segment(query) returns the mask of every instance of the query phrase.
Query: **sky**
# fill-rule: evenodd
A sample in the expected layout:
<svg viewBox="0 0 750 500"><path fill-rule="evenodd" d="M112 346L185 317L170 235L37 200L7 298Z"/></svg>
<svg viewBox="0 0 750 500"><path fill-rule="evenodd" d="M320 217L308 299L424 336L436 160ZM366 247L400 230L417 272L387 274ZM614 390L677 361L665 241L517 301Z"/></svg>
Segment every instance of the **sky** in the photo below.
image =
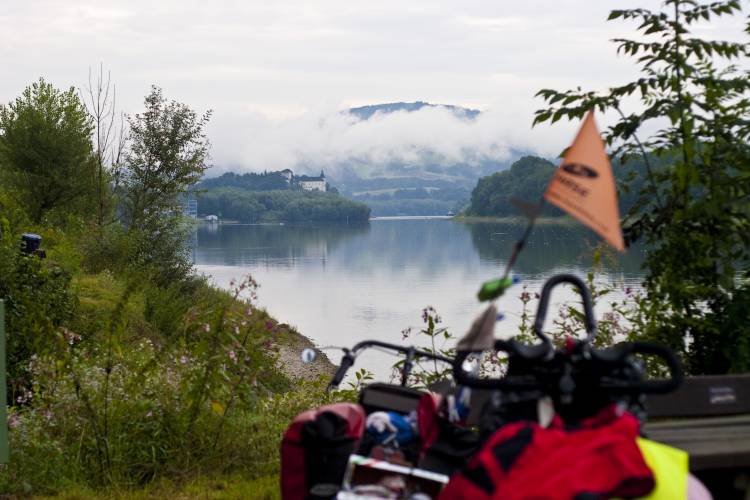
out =
<svg viewBox="0 0 750 500"><path fill-rule="evenodd" d="M554 157L570 142L578 124L561 123L532 128L533 112L544 104L533 96L541 88L569 89L578 86L597 90L632 79L637 73L633 61L616 55L612 38L632 35L634 24L605 21L611 8L660 5L656 1L528 0L522 2L462 0L269 0L207 1L187 0L0 0L0 102L9 102L40 75L60 88L87 85L89 69L103 65L117 88L117 105L125 113L137 113L151 84L160 85L167 97L181 101L200 112L210 109L214 112L208 129L215 173L230 169L244 171L277 170L309 162L323 164L360 156L376 161L409 160L418 149L429 148L452 162L470 154L502 159L515 147ZM442 110L426 110L409 116L401 112L359 123L339 112L351 106L416 100L470 107L484 111L474 123L467 123ZM733 38L741 32L741 18L699 28L704 35Z"/></svg>

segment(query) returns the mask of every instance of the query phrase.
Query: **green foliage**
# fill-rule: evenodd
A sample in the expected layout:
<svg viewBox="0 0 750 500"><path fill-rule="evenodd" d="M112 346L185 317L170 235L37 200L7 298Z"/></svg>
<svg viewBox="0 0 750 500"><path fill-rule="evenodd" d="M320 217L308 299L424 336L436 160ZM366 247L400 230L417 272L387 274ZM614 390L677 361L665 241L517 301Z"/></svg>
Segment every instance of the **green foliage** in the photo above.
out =
<svg viewBox="0 0 750 500"><path fill-rule="evenodd" d="M411 327L402 330L402 340L408 340L411 336L415 342L427 340L430 346L422 348L429 352L452 358L455 354L455 350L452 346L455 340L446 327L441 327L442 319L433 306L426 306L422 312L422 320L425 326L415 332ZM432 384L452 377L452 366L436 360L420 359L414 359L414 366L409 376L407 384L414 387L425 388ZM394 377L401 378L401 372L405 359L396 362L393 366Z"/></svg>
<svg viewBox="0 0 750 500"><path fill-rule="evenodd" d="M472 192L470 204L466 211L466 215L477 216L507 217L520 215L519 209L510 202L514 198L529 202L536 202L540 200L553 174L556 167L552 162L535 156L526 156L513 163L510 169L481 178ZM638 202L638 194L647 176L647 166L641 157L632 157L614 167L615 178L619 186L618 200L621 213L625 213ZM544 204L541 214L547 216L561 216L564 212L549 204ZM662 163L658 158L650 157L650 164L661 167Z"/></svg>
<svg viewBox="0 0 750 500"><path fill-rule="evenodd" d="M61 343L67 341L58 329L73 316L76 304L75 298L70 289L71 276L58 266L51 262L44 261L35 256L27 256L19 251L19 240L7 233L0 241L0 299L5 301L6 319L6 343L7 369L10 401L25 402L30 384L28 364L33 357L51 352Z"/></svg>
<svg viewBox="0 0 750 500"><path fill-rule="evenodd" d="M646 242L647 294L639 306L643 314L639 333L644 338L661 340L681 352L691 373L720 373L750 370L750 352L747 342L735 342L750 335L750 324L745 321L748 303L750 247L750 149L748 142L750 138L750 79L731 63L750 54L747 43L708 40L690 35L696 23L740 12L740 1L728 0L704 4L686 0L667 0L663 12L641 9L613 11L609 19L638 20L638 39L615 39L619 52L637 59L642 77L602 93L574 90L563 92L547 89L538 92L551 107L537 112L535 123L579 118L589 109L615 110L621 119L606 130L606 142L614 147L614 155L626 158L646 152L666 162L664 169L647 165L648 181L636 189L638 200L625 217L626 240ZM641 142L636 134L644 127L653 125L659 129ZM623 110L634 102L640 104L628 112Z"/></svg>
<svg viewBox="0 0 750 500"><path fill-rule="evenodd" d="M33 83L14 101L6 105L0 105L0 179L8 194L12 195L34 222L40 222L54 210L70 213L87 215L92 207L91 200L96 185L90 137L92 130L91 121L74 88L62 92L40 77L38 82Z"/></svg>
<svg viewBox="0 0 750 500"><path fill-rule="evenodd" d="M353 373L354 379L346 382L346 384L343 388L339 388L335 393L337 398L344 401L354 402L358 401L361 392L374 378L373 373L364 368L360 368Z"/></svg>
<svg viewBox="0 0 750 500"><path fill-rule="evenodd" d="M197 277L191 277L187 279L166 284L164 287L154 286L148 286L144 292L145 299L144 318L163 336L168 338L178 334L184 330L184 317L196 302L205 307L220 306L215 295L209 291L203 278Z"/></svg>
<svg viewBox="0 0 750 500"><path fill-rule="evenodd" d="M480 179L472 192L470 207L466 210L467 215L486 216L511 216L518 215L518 210L510 203L510 199L514 197L529 202L536 202L541 196L555 169L555 165L542 158L531 156L526 156L515 162L510 169ZM560 215L561 211L551 206L545 206L544 215Z"/></svg>
<svg viewBox="0 0 750 500"><path fill-rule="evenodd" d="M351 199L365 203L371 208L373 215L378 216L419 215L444 215L449 211L458 212L466 203L469 198L470 193L467 188L449 184L436 183L441 187L429 185L429 181L420 181L415 187L396 186L396 188L361 192L348 195ZM405 180L403 185L407 186L410 184L409 180ZM379 185L376 181L372 185Z"/></svg>
<svg viewBox="0 0 750 500"><path fill-rule="evenodd" d="M364 204L353 202L334 194L314 191L270 191L258 192L229 189L215 189L199 195L199 209L202 214L215 214L227 219L253 223L264 222L363 222L369 219L369 208Z"/></svg>
<svg viewBox="0 0 750 500"><path fill-rule="evenodd" d="M117 189L122 211L126 242L122 241L122 233L117 231L107 235L116 248L126 248L125 262L120 262L132 271L164 284L180 280L190 274L192 267L189 257L187 242L192 227L181 215L179 197L198 181L206 169L209 146L204 130L210 116L210 111L200 117L186 105L175 101L167 101L160 88L153 86L145 100L145 111L128 119L130 129L128 144ZM115 253L105 248L105 253Z"/></svg>
<svg viewBox="0 0 750 500"><path fill-rule="evenodd" d="M72 486L59 493L48 496L34 496L39 500L75 500L88 499L125 500L183 499L225 500L254 499L275 500L280 499L279 479L277 475L271 475L254 478L249 478L241 474L232 474L217 476L203 476L185 481L172 480L165 478L145 487L135 488L128 488L116 487L100 489L85 488L80 486Z"/></svg>
<svg viewBox="0 0 750 500"><path fill-rule="evenodd" d="M254 306L256 284L249 278L236 286L231 294L210 289L200 280L181 290L193 300L182 316L182 325L163 337L148 323L137 322L138 311L151 308L153 317L163 318L168 312L181 313L164 301L143 307L137 287L112 284L112 278L104 275L77 284L87 298L88 309L109 309L103 325L99 318L79 323L100 328L97 332L77 334L65 328L65 341L56 350L34 357L28 364L31 390L22 405L10 407L10 421L13 457L10 466L0 472L0 491L7 493L51 493L74 484L92 487L139 485L160 478L190 478L200 474L221 475L241 472L246 478L267 477L278 473L278 448L283 430L297 413L332 400L324 391L322 382L300 383L294 389L275 369L274 346L281 331L266 314Z"/></svg>
<svg viewBox="0 0 750 500"><path fill-rule="evenodd" d="M9 167L9 147L24 130L7 128L22 123L42 132L39 138L29 133L28 157L41 158L59 145L60 137L38 125L50 116L63 120L82 109L70 93L60 93L42 81L2 111L0 140L0 222L0 299L6 300L10 394L9 419L12 463L0 469L0 495L56 494L62 490L86 492L136 488L161 478L177 483L173 490L201 475L225 478L237 473L246 478L248 491L257 486L273 498L278 470L278 449L283 430L298 412L332 401L320 382L292 384L277 367L277 348L291 334L254 305L256 284L251 278L236 286L231 293L219 291L194 275L187 249L189 223L177 213L177 199L204 171L208 145L202 131L209 115L199 118L185 105L166 101L155 87L147 98L146 112L130 120L132 135L123 177L115 177L109 168L70 172L66 182L105 179L112 186L88 193L85 200L72 197L36 206L17 185L6 182L19 172ZM21 255L19 245L21 231L40 232L48 259ZM100 207L96 226L81 209L88 201ZM103 217L120 200L122 220L109 223ZM57 100L70 106L61 111L54 107ZM49 170L50 183L62 172ZM86 143L87 159L91 156L90 143Z"/></svg>
<svg viewBox="0 0 750 500"><path fill-rule="evenodd" d="M205 179L198 184L197 188L209 190L220 188L235 188L248 191L266 191L287 190L291 188L287 180L280 172L260 173L246 173L241 175L231 172L227 172L218 177Z"/></svg>
<svg viewBox="0 0 750 500"><path fill-rule="evenodd" d="M127 225L138 227L146 225L156 218L162 218L170 212L175 212L179 208L178 195L185 193L189 187L198 182L207 167L209 145L204 133L204 129L210 117L210 111L200 117L186 105L175 101L167 101L159 87L153 86L145 99L145 111L127 119L130 127L128 149L125 156L123 177L121 181L122 201Z"/></svg>
<svg viewBox="0 0 750 500"><path fill-rule="evenodd" d="M585 281L591 297L594 310L608 300L617 291L625 298L618 301L609 301L607 305L609 310L597 318L596 336L592 344L598 348L604 348L626 339L630 334L630 328L638 314L634 295L629 287L598 279L603 270L603 260L608 257L607 248L602 244L593 251L591 271L587 273ZM552 329L546 332L557 346L562 346L567 337L582 339L586 337L585 318L581 305L566 303L561 305L552 320ZM527 305L530 300L530 295L525 287L520 300L524 302L521 330L526 341L536 341L536 336L533 332L531 318L528 313ZM574 292L580 296L580 291L574 288ZM539 294L534 294L535 298L539 299Z"/></svg>

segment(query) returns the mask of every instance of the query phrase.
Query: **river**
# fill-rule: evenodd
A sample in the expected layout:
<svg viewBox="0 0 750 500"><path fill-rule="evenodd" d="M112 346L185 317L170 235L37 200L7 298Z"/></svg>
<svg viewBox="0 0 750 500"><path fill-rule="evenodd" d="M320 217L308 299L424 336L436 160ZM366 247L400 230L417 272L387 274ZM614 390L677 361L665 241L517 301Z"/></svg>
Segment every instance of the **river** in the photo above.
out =
<svg viewBox="0 0 750 500"><path fill-rule="evenodd" d="M281 321L293 325L320 346L337 345L351 346L357 341L374 338L390 342L402 342L402 330L408 327L420 328L422 308L429 305L435 307L449 331L458 336L463 335L482 308L475 295L482 282L500 275L514 243L525 228L521 222L466 222L445 218L375 218L365 225L248 225L234 224L200 225L195 236L193 254L197 269L219 286L228 287L231 280L250 274L260 283L259 304ZM591 248L599 241L594 234L578 224L567 221L563 223L542 223L535 228L515 267L515 273L521 280L498 304L506 318L497 324L498 335L511 335L518 324L521 307L519 297L525 284L530 292L539 291L544 280L555 273L570 272L583 276L592 268ZM613 259L606 259L599 278L637 288L642 278L640 249L635 248ZM384 377L392 360L377 353L358 360L358 364ZM554 294L555 302L575 299L572 291L564 289ZM333 351L328 353L335 364L340 358L339 353ZM607 309L606 304L599 304L598 315Z"/></svg>

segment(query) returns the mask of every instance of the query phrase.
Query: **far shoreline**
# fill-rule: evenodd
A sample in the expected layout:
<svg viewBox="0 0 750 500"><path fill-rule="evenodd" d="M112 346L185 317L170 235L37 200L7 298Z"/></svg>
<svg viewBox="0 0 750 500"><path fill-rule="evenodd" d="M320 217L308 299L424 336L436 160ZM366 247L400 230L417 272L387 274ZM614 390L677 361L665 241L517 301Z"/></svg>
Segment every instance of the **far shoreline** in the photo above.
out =
<svg viewBox="0 0 750 500"><path fill-rule="evenodd" d="M516 224L521 223L527 223L529 219L522 216L506 216L502 217L490 216L476 216L456 215L456 216L450 218L459 222L474 223L478 222L505 223L512 223ZM538 217L535 221L535 225L570 225L579 223L574 218L567 215L557 217L547 216Z"/></svg>
<svg viewBox="0 0 750 500"><path fill-rule="evenodd" d="M516 224L524 224L528 222L528 218L521 216L475 216L458 214L452 216L435 214L433 215L402 215L372 216L365 221L352 222L338 221L297 221L293 222L287 221L247 222L230 219L222 219L215 221L208 221L200 217L195 220L201 225L236 225L269 226L324 224L328 225L355 224L377 221L400 220L451 220L463 223L493 223ZM570 225L579 223L574 218L568 215L560 216L540 216L535 221L535 225Z"/></svg>

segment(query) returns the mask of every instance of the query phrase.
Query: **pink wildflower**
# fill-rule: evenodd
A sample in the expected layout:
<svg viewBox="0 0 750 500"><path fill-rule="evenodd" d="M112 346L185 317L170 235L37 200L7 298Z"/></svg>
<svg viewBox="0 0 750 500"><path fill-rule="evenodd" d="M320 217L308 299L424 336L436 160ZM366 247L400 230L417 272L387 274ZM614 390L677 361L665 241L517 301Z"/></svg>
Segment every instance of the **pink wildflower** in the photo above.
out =
<svg viewBox="0 0 750 500"><path fill-rule="evenodd" d="M18 414L17 413L13 413L9 415L8 420L8 425L10 428L14 428L20 425L20 418Z"/></svg>

